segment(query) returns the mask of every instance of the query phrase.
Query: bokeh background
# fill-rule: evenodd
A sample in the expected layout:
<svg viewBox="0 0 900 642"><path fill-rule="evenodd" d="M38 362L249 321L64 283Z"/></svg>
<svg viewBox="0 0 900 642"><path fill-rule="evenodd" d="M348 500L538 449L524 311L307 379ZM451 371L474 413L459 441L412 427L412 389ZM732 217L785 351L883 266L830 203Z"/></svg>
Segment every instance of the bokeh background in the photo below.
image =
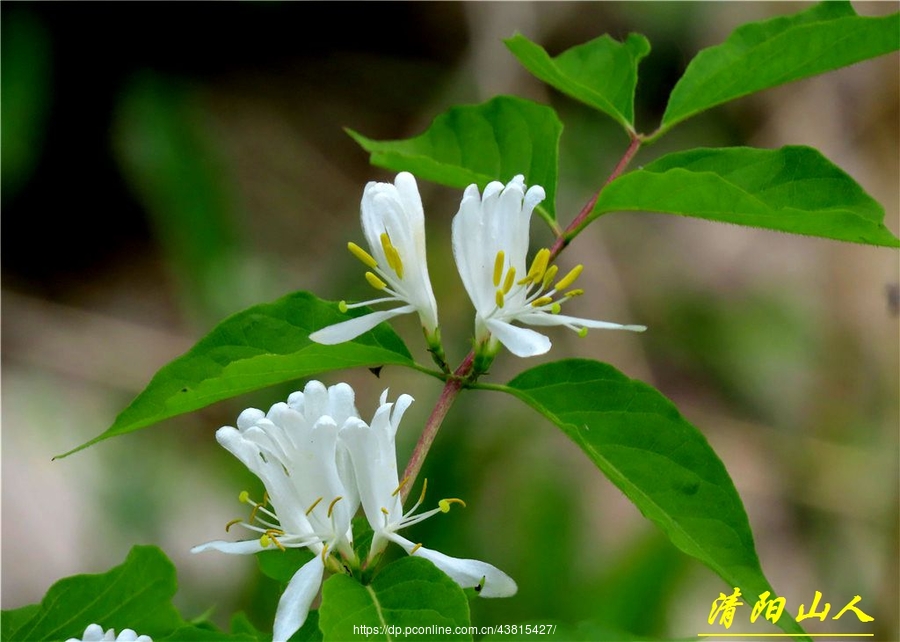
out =
<svg viewBox="0 0 900 642"><path fill-rule="evenodd" d="M188 618L208 610L220 625L241 607L261 629L269 627L278 589L258 574L253 559L188 552L192 545L220 537L225 522L244 513L236 494L256 482L214 441L213 432L248 406L268 407L304 381L258 392L96 446L61 461L50 458L100 434L164 363L179 355L227 314L302 288L329 299L369 297L359 264L343 250L348 240L361 241L357 211L364 182L393 178L374 166L341 128L382 139L412 137L449 106L511 93L554 105L564 122L558 216L567 224L612 169L628 142L612 121L559 95L525 73L501 42L518 30L554 54L607 32L620 40L633 30L647 35L654 49L641 65L636 121L643 132L656 128L671 87L697 50L719 42L743 22L802 10L807 3L2 3L2 608L33 604L61 576L110 569L137 543L159 544L176 563L180 582L177 604ZM817 632L872 632L881 640L898 640L898 256L892 251L658 215L615 213L596 222L564 253L561 267L584 263L586 296L572 303L571 314L650 326L646 334L592 332L585 341L562 329L552 330L552 359L579 355L600 359L657 387L707 436L731 474L747 508L764 570L793 613L819 589L835 612L857 595L875 622L862 626L850 615L809 626ZM433 497L463 496L470 507L424 522L407 536L452 555L486 559L514 575L521 589L515 599L474 602L475 624L600 621L614 640L624 631L663 639L706 631L711 600L731 587L671 546L559 431L511 398L472 391L454 406L425 467ZM898 56L892 55L727 104L690 120L635 158L639 165L664 152L696 146L808 144L820 149L886 207L886 225L898 234ZM460 192L422 182L432 271L449 357L454 364L466 353L472 314L449 252L449 230ZM401 466L440 391L436 381L387 368L377 380L369 371L326 374L324 382L352 381L363 417L371 416L383 387L417 397L401 428ZM502 382L543 359L522 361L507 355L496 362L491 380ZM429 361L412 318L396 324L420 362ZM898 10L894 2L854 5L865 16ZM550 234L535 220L533 243L548 243Z"/></svg>

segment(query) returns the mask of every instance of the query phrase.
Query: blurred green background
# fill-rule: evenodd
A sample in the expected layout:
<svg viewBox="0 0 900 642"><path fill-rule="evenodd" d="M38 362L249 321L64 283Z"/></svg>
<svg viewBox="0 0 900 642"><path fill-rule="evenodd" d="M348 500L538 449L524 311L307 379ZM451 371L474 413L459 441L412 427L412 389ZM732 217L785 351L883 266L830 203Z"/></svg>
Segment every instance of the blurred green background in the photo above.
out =
<svg viewBox="0 0 900 642"><path fill-rule="evenodd" d="M743 22L800 11L807 3L2 3L2 608L37 602L53 581L76 572L98 572L120 563L133 543L157 543L176 562L181 586L176 602L189 618L213 606L219 624L245 605L256 625L268 629L279 590L260 578L253 559L189 553L190 546L222 536L224 523L244 513L236 494L256 483L212 438L246 406L268 407L304 382L241 397L52 462L50 458L101 433L158 370L231 312L303 288L329 299L370 297L359 264L344 250L347 240L361 241L357 209L366 180L391 180L342 131L343 126L382 139L414 136L447 107L510 93L552 104L564 121L558 214L565 225L611 171L628 142L612 121L547 89L521 69L501 41L518 30L555 53L607 32L620 40L633 30L647 35L654 49L642 64L636 117L640 131L655 129L671 87L697 50L719 42ZM500 382L545 359L579 355L600 359L661 389L708 438L727 466L746 505L764 570L793 613L821 590L835 613L856 595L875 622L862 626L850 615L808 627L817 632L872 632L880 640L900 640L898 621L898 343L897 252L657 215L616 214L593 224L563 255L561 269L583 262L585 296L571 304L570 314L650 326L645 335L593 332L584 340L557 328L551 356L524 361L506 355L496 362L491 379ZM428 520L406 535L451 555L484 559L511 573L521 588L515 599L474 602L474 624L597 621L610 631L665 638L707 632L710 603L726 586L713 573L675 550L559 431L511 398L471 391L451 411L425 467L431 498L462 496L469 508ZM900 233L897 54L730 103L689 121L634 159L637 166L664 152L694 146L807 144L818 148L886 207L888 228ZM454 364L467 352L472 312L452 263L448 233L460 192L423 182L430 262L448 356ZM356 386L361 415L370 418L382 388L417 398L401 428L401 466L441 389L418 374L387 369L323 375L326 384L346 379ZM413 318L396 325L421 363L429 362ZM858 3L864 16L896 11L896 3ZM533 242L547 244L551 235L535 220ZM737 617L747 631L749 607Z"/></svg>

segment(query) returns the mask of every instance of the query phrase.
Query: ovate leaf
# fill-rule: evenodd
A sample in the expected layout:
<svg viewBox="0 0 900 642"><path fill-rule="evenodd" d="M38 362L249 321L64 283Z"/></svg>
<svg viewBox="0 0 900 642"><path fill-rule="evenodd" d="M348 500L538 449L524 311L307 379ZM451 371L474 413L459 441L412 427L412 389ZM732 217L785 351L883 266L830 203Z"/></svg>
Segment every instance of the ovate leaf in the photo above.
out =
<svg viewBox="0 0 900 642"><path fill-rule="evenodd" d="M721 576L730 587L740 587L744 595L753 596L772 590L760 567L748 519L740 498L723 464L702 434L682 417L671 402L649 385L630 379L609 365L589 360L571 359L538 366L519 375L503 388L545 416L575 442L598 468L631 500L646 517L658 525L676 547L699 560ZM778 624L786 633L803 633L800 627L785 611Z"/></svg>
<svg viewBox="0 0 900 642"><path fill-rule="evenodd" d="M118 633L126 627L155 638L170 633L184 623L171 603L176 587L175 567L158 548L150 546L134 546L123 564L103 574L91 575L77 575L60 580L49 589L35 614L3 638L19 641L36 640L64 640L72 636L80 640L88 624L97 623L105 629L114 628Z"/></svg>
<svg viewBox="0 0 900 642"><path fill-rule="evenodd" d="M223 321L186 353L162 368L153 378L147 387L116 419L112 426L96 438L62 455L66 456L104 439L136 430L177 415L202 408L215 402L267 386L337 369L391 365L412 365L413 361L404 343L387 324L383 324L351 341L331 346L320 345L309 340L309 334L328 325L365 313L365 309L350 310L346 315L340 312L337 304L325 302L306 292L296 292L270 303L253 306Z"/></svg>
<svg viewBox="0 0 900 642"><path fill-rule="evenodd" d="M319 612L319 625L324 635L324 642L366 638L377 642L402 639L412 634L408 627L427 627L415 631L418 640L472 640L472 635L454 632L455 627L466 627L470 624L469 606L463 591L458 585L429 561L411 556L402 558L384 567L369 585L364 585L345 575L335 575L326 580L323 586L321 606ZM365 627L363 637L355 627Z"/></svg>
<svg viewBox="0 0 900 642"><path fill-rule="evenodd" d="M650 45L646 38L639 34L630 34L625 42L621 43L605 35L584 44L570 48L556 57L550 57L544 49L519 33L504 42L525 68L538 78L571 97L611 116L629 132L634 134L634 101L638 63L650 52Z"/></svg>
<svg viewBox="0 0 900 642"><path fill-rule="evenodd" d="M680 121L712 107L751 93L832 70L897 50L900 45L900 14L878 17L859 17L847 1L837 0L824 2L797 14L743 25L734 31L723 44L702 50L691 62L671 93L660 130L667 130Z"/></svg>
<svg viewBox="0 0 900 642"><path fill-rule="evenodd" d="M611 211L642 211L674 214L792 233L880 246L899 247L900 242L883 223L885 210L847 174L814 149L800 146L789 146L774 150L746 148L698 149L664 156L644 167L621 176L603 189L588 220Z"/></svg>
<svg viewBox="0 0 900 642"><path fill-rule="evenodd" d="M562 125L552 108L520 98L501 96L479 105L457 106L436 117L426 132L414 138L391 141L374 141L348 129L349 134L369 153L371 164L397 171L408 171L421 178L452 187L463 188L475 182L481 190L490 181L507 182L518 174L523 174L528 185L540 185L545 189L547 198L536 210L551 223L555 218L555 197L558 173L558 148Z"/></svg>

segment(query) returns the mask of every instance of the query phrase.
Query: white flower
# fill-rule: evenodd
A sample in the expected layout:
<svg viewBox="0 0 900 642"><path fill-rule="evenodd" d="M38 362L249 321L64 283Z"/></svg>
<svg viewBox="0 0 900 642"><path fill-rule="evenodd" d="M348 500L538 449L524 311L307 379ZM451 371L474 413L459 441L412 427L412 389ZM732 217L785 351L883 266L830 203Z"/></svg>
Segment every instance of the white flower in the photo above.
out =
<svg viewBox="0 0 900 642"><path fill-rule="evenodd" d="M384 302L400 302L401 306L388 310L377 311L324 328L312 333L309 339L322 344L331 345L348 341L373 328L381 322L406 313L418 312L425 333L430 345L439 342L437 335L438 323L436 303L429 277L426 256L424 217L422 203L415 179L411 173L403 172L397 175L394 184L370 182L366 185L361 203L361 223L370 253L354 243L348 243L348 250L371 270L366 273L366 279L373 287L388 296L349 305L341 301L341 311Z"/></svg>
<svg viewBox="0 0 900 642"><path fill-rule="evenodd" d="M407 512L403 512L400 495L403 483L399 482L396 459L395 436L402 416L413 400L409 395L401 395L395 404L387 402L387 390L380 397L380 405L369 426L360 420L350 419L340 431L340 438L349 452L359 489L361 502L368 521L374 533L369 556L370 561L382 552L389 540L399 544L408 554L428 559L463 588L476 588L482 597L506 597L514 594L518 588L512 579L494 566L477 560L455 558L425 548L398 535L397 531L441 512L448 512L452 503L464 503L458 499L441 499L438 508L415 515L424 498L424 487L418 502Z"/></svg>
<svg viewBox="0 0 900 642"><path fill-rule="evenodd" d="M274 641L286 640L304 624L312 602L319 590L330 554L337 551L348 559L356 559L352 547L351 520L360 503L347 453L338 447L338 431L345 423L358 419L352 388L346 384L338 384L327 389L319 381L310 381L302 392L292 393L287 402L273 405L267 414L252 408L240 413L236 428L227 426L217 430L216 439L251 470L264 484L267 496L260 504L250 500L247 492L241 493L241 500L254 506L249 521L236 520L228 526L238 523L260 535L253 539L235 542L214 541L193 548L192 553L212 549L227 553L250 554L275 546L281 549L307 547L317 554L293 576L279 602L274 625Z"/></svg>
<svg viewBox="0 0 900 642"><path fill-rule="evenodd" d="M68 639L66 642L152 642L152 639L146 635L137 635L135 631L131 629L124 629L117 636L115 630L111 628L104 633L103 629L100 625L93 623L86 628L81 639L73 638Z"/></svg>
<svg viewBox="0 0 900 642"><path fill-rule="evenodd" d="M584 292L579 289L569 289L584 267L579 265L557 281L557 266L549 265L550 250L540 249L526 273L530 220L534 207L546 197L542 186L533 186L525 192L524 177L518 174L505 186L497 181L487 184L482 197L474 183L466 189L458 212L452 223L453 254L463 283L476 309L475 338L478 349L492 356L499 348L498 341L517 356L526 357L546 353L551 347L550 339L536 331L513 325L514 322L537 326L561 325L577 331L583 336L589 328L616 329L643 331L645 326L618 324L563 315L559 313L563 302Z"/></svg>

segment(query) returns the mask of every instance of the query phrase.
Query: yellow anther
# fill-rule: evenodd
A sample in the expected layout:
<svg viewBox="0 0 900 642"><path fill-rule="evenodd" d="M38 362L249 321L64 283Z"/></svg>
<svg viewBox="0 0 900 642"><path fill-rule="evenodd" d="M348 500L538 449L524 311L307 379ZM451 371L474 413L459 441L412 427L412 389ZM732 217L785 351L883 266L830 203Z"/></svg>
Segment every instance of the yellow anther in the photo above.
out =
<svg viewBox="0 0 900 642"><path fill-rule="evenodd" d="M331 503L328 508L327 515L330 519L331 518L333 511L334 507L337 503L339 501L342 499L342 496L337 496Z"/></svg>
<svg viewBox="0 0 900 642"><path fill-rule="evenodd" d="M465 507L467 506L464 501L460 499L456 498L447 498L439 501L438 505L442 513L446 513L450 511L451 504L457 503Z"/></svg>
<svg viewBox="0 0 900 642"><path fill-rule="evenodd" d="M388 234L385 232L381 234L380 239L389 265L402 280L403 274L403 267L401 259L396 248L392 243Z"/></svg>
<svg viewBox="0 0 900 642"><path fill-rule="evenodd" d="M267 547L269 543L274 543L277 547L283 551L287 549L278 541L277 536L283 536L285 532L278 529L270 529L265 532L260 541L263 546ZM268 543L264 542L263 539L264 537Z"/></svg>
<svg viewBox="0 0 900 642"><path fill-rule="evenodd" d="M364 264L368 267L373 269L377 267L377 261L368 252L358 245L349 241L347 246L349 251Z"/></svg>
<svg viewBox="0 0 900 642"><path fill-rule="evenodd" d="M555 277L558 271L558 265L551 265L547 270L544 276L541 286L541 290L546 290Z"/></svg>
<svg viewBox="0 0 900 642"><path fill-rule="evenodd" d="M526 279L533 283L541 282L548 265L550 257L550 251L543 247L536 255L528 272Z"/></svg>
<svg viewBox="0 0 900 642"><path fill-rule="evenodd" d="M561 305L558 303L554 303L551 307L551 313L554 314L559 314L561 310Z"/></svg>
<svg viewBox="0 0 900 642"><path fill-rule="evenodd" d="M506 275L502 289L504 294L509 293L514 283L516 271L514 266L510 268Z"/></svg>
<svg viewBox="0 0 900 642"><path fill-rule="evenodd" d="M498 287L501 281L503 270L505 263L505 254L503 250L499 250L495 258L493 277L493 283L495 287Z"/></svg>
<svg viewBox="0 0 900 642"><path fill-rule="evenodd" d="M366 271L365 277L369 284L376 289L381 290L385 289L388 285L376 275L374 273Z"/></svg>
<svg viewBox="0 0 900 642"><path fill-rule="evenodd" d="M568 288L576 280L583 270L583 264L578 264L564 277L553 287L558 290L562 290Z"/></svg>
<svg viewBox="0 0 900 642"><path fill-rule="evenodd" d="M392 492L391 496L396 496L402 489L407 483L409 480L409 476L405 476L399 483L396 489Z"/></svg>
<svg viewBox="0 0 900 642"><path fill-rule="evenodd" d="M578 330L578 336L582 338L586 337L588 333L588 327L584 327Z"/></svg>
<svg viewBox="0 0 900 642"><path fill-rule="evenodd" d="M413 555L422 547L422 543L418 543L410 550L409 555Z"/></svg>
<svg viewBox="0 0 900 642"><path fill-rule="evenodd" d="M423 482L423 485L418 502L421 503L423 502L426 494L427 488L427 478L425 478Z"/></svg>
<svg viewBox="0 0 900 642"><path fill-rule="evenodd" d="M349 309L345 301L341 299L338 306L341 313L346 313Z"/></svg>
<svg viewBox="0 0 900 642"><path fill-rule="evenodd" d="M503 308L504 304L504 294L502 290L498 289L496 293L495 299L497 307Z"/></svg>
<svg viewBox="0 0 900 642"><path fill-rule="evenodd" d="M249 503L250 501L249 496L249 492L245 490L239 494L239 501L242 503Z"/></svg>
<svg viewBox="0 0 900 642"><path fill-rule="evenodd" d="M543 296L533 301L531 305L534 307L539 307L547 305L553 302L553 299L549 296Z"/></svg>
<svg viewBox="0 0 900 642"><path fill-rule="evenodd" d="M386 516L390 515L389 514L389 510L384 507L383 507L379 510Z"/></svg>
<svg viewBox="0 0 900 642"><path fill-rule="evenodd" d="M314 509L323 499L323 497L319 497L305 512L305 515L309 516Z"/></svg>
<svg viewBox="0 0 900 642"><path fill-rule="evenodd" d="M567 298L571 298L583 295L585 290L581 289L574 289L565 293L564 296Z"/></svg>
<svg viewBox="0 0 900 642"><path fill-rule="evenodd" d="M225 528L226 532L229 532L231 526L233 526L244 521L240 518L238 518L230 521L226 524Z"/></svg>

